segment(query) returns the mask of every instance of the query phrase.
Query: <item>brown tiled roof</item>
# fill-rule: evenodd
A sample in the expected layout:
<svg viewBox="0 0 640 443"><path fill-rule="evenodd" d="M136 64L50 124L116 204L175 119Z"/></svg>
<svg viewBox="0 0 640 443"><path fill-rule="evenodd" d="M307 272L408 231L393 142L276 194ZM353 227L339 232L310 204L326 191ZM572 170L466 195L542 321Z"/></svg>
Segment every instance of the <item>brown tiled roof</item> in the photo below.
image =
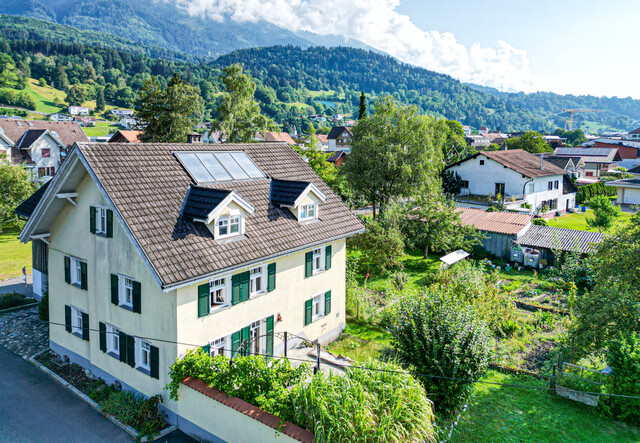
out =
<svg viewBox="0 0 640 443"><path fill-rule="evenodd" d="M461 222L466 225L473 225L479 230L496 233L512 235L516 234L529 224L532 217L531 215L511 212L490 212L480 209L458 207L456 210L460 216Z"/></svg>
<svg viewBox="0 0 640 443"><path fill-rule="evenodd" d="M268 132L264 132L264 138L266 142L285 142L293 145L297 144L288 133L284 132L270 132L266 131Z"/></svg>
<svg viewBox="0 0 640 443"><path fill-rule="evenodd" d="M85 142L89 140L79 125L75 122L63 122L30 120L0 120L0 126L9 138L17 142L27 130L36 129L47 129L57 134L59 140L69 149L75 142Z"/></svg>
<svg viewBox="0 0 640 443"><path fill-rule="evenodd" d="M561 175L566 174L566 171L547 161L543 161L543 166L542 170L540 157L520 149L513 150L483 151L481 154L529 178L541 177L553 175Z"/></svg>
<svg viewBox="0 0 640 443"><path fill-rule="evenodd" d="M362 224L330 189L290 146L280 143L225 144L218 145L198 144L164 144L82 143L77 145L157 273L164 287L181 282L194 279L245 263L271 257L363 231ZM212 151L244 151L267 177L260 179L200 185L214 189L235 191L255 207L255 214L246 217L246 239L218 244L206 226L180 216L180 210L190 185L196 185L172 152L179 151ZM278 207L270 202L271 178L312 182L328 197L318 208L320 221L301 225L288 209Z"/></svg>
<svg viewBox="0 0 640 443"><path fill-rule="evenodd" d="M186 377L182 382L182 384L249 417L250 417L298 441L306 443L313 443L315 440L315 435L311 432L301 427L289 422L284 422L276 416L267 412L256 406L236 397L229 396L216 388L208 386L207 384L197 379Z"/></svg>
<svg viewBox="0 0 640 443"><path fill-rule="evenodd" d="M328 135L326 134L316 134L317 139L323 144L327 144L328 142Z"/></svg>
<svg viewBox="0 0 640 443"><path fill-rule="evenodd" d="M14 146L11 149L11 159L12 163L19 164L35 165L35 163L30 156L28 152L21 150Z"/></svg>
<svg viewBox="0 0 640 443"><path fill-rule="evenodd" d="M119 130L107 141L111 143L118 142L141 143L139 137L144 131L130 130Z"/></svg>

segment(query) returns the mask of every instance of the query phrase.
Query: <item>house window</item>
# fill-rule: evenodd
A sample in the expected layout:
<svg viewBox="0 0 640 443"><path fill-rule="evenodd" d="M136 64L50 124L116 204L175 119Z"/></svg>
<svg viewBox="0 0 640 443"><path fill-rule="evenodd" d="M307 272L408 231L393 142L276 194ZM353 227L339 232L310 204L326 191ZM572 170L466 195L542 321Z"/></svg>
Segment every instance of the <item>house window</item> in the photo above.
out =
<svg viewBox="0 0 640 443"><path fill-rule="evenodd" d="M55 167L42 167L38 168L38 173L39 177L44 177L53 176L55 173Z"/></svg>
<svg viewBox="0 0 640 443"><path fill-rule="evenodd" d="M111 325L107 324L106 327L106 338L107 352L110 353L120 355L120 330Z"/></svg>
<svg viewBox="0 0 640 443"><path fill-rule="evenodd" d="M461 183L461 188L466 189L470 188L469 187L469 181L465 180L462 180Z"/></svg>
<svg viewBox="0 0 640 443"><path fill-rule="evenodd" d="M533 194L535 191L535 184L533 183L531 183L528 185L529 189L528 193L531 194Z"/></svg>
<svg viewBox="0 0 640 443"><path fill-rule="evenodd" d="M210 355L216 357L214 356L221 355L225 355L225 350L227 350L227 339L228 338L224 337L213 341L210 344Z"/></svg>
<svg viewBox="0 0 640 443"><path fill-rule="evenodd" d="M322 252L322 248L318 248L313 250L313 272L315 273L320 272L324 270L323 256Z"/></svg>
<svg viewBox="0 0 640 443"><path fill-rule="evenodd" d="M135 362L137 367L145 370L150 372L150 350L151 346L149 342L137 338L135 339L136 351L136 358Z"/></svg>
<svg viewBox="0 0 640 443"><path fill-rule="evenodd" d="M559 187L559 181L557 180L555 181L554 182L554 189L558 189Z"/></svg>
<svg viewBox="0 0 640 443"><path fill-rule="evenodd" d="M95 207L95 212L96 234L107 235L107 209L102 207Z"/></svg>
<svg viewBox="0 0 640 443"><path fill-rule="evenodd" d="M218 221L218 237L225 237L235 235L240 233L240 217L234 216L236 217L222 218Z"/></svg>
<svg viewBox="0 0 640 443"><path fill-rule="evenodd" d="M81 287L82 277L82 262L76 258L70 257L70 275L71 279L70 283L77 286Z"/></svg>
<svg viewBox="0 0 640 443"><path fill-rule="evenodd" d="M324 294L321 294L314 297L313 298L312 303L312 307L313 311L312 312L313 319L315 322L315 320L324 316Z"/></svg>
<svg viewBox="0 0 640 443"><path fill-rule="evenodd" d="M119 305L122 306L133 307L133 285L134 281L130 278L125 276L118 276L119 282Z"/></svg>
<svg viewBox="0 0 640 443"><path fill-rule="evenodd" d="M71 307L72 314L71 321L72 319L71 325L72 329L71 332L76 335L82 336L83 330L83 311L75 307Z"/></svg>
<svg viewBox="0 0 640 443"><path fill-rule="evenodd" d="M210 308L213 309L225 305L226 302L225 297L226 288L225 279L223 278L210 282Z"/></svg>
<svg viewBox="0 0 640 443"><path fill-rule="evenodd" d="M553 190L553 181L549 181L548 184L548 190Z"/></svg>
<svg viewBox="0 0 640 443"><path fill-rule="evenodd" d="M310 203L312 204L306 204L301 206L300 219L302 220L311 219L315 219L316 217L316 206L318 206L314 203Z"/></svg>
<svg viewBox="0 0 640 443"><path fill-rule="evenodd" d="M260 355L261 351L261 345L260 347L261 337L261 321L256 321L251 324L250 329L250 337L251 343L250 347L251 351L251 354L256 355Z"/></svg>
<svg viewBox="0 0 640 443"><path fill-rule="evenodd" d="M42 157L45 158L49 158L50 156L50 149L46 148L44 149L42 149Z"/></svg>
<svg viewBox="0 0 640 443"><path fill-rule="evenodd" d="M485 161L484 160L480 160L479 163L480 165L484 165L485 163Z"/></svg>
<svg viewBox="0 0 640 443"><path fill-rule="evenodd" d="M550 210L557 210L558 208L558 199L553 199L549 201L549 206Z"/></svg>
<svg viewBox="0 0 640 443"><path fill-rule="evenodd" d="M254 295L264 291L262 267L257 267L250 270L250 295Z"/></svg>

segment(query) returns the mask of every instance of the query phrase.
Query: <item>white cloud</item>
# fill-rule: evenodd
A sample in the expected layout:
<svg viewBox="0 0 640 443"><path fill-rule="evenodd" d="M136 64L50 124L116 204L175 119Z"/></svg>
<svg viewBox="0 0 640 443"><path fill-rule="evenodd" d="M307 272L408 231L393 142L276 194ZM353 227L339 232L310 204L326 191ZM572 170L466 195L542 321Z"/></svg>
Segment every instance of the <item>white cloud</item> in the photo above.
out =
<svg viewBox="0 0 640 443"><path fill-rule="evenodd" d="M526 51L517 49L502 40L494 47L483 47L477 43L468 48L458 42L452 33L422 30L412 23L410 18L395 11L400 0L173 0L193 15L205 15L217 21L229 19L239 22L255 22L263 20L293 31L307 31L324 35L333 34L353 38L389 54L405 62L450 75L464 82L471 82L508 91L534 91L537 81L530 72L528 57Z"/></svg>

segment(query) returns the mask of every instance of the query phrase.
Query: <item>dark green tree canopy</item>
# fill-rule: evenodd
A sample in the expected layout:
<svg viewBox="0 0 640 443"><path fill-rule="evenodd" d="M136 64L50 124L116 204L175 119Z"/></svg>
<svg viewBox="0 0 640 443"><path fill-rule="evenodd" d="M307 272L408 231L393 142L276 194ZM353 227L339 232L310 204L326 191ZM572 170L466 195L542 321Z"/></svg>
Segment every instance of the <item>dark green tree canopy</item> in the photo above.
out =
<svg viewBox="0 0 640 443"><path fill-rule="evenodd" d="M531 153L535 153L552 152L553 150L544 140L540 134L534 131L527 131L522 136L510 138L505 141L507 149L521 149Z"/></svg>

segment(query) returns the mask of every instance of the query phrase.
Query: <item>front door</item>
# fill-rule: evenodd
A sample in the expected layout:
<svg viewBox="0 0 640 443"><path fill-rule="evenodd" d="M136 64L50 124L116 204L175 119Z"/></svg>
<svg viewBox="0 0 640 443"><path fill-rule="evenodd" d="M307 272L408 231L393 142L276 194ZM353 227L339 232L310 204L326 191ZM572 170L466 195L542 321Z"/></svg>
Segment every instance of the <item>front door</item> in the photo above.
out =
<svg viewBox="0 0 640 443"><path fill-rule="evenodd" d="M497 196L499 194L504 199L505 184L503 183L495 183L495 194L493 195Z"/></svg>

